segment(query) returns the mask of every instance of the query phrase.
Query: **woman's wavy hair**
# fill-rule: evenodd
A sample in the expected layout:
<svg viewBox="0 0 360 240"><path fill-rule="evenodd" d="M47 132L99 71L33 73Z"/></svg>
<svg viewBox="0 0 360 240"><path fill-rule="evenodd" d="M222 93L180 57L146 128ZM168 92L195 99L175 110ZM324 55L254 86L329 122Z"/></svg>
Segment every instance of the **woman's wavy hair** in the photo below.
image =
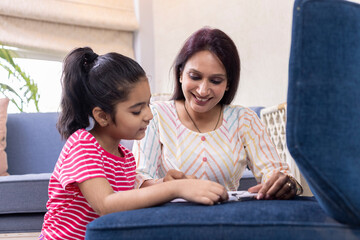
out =
<svg viewBox="0 0 360 240"><path fill-rule="evenodd" d="M117 53L108 53L104 55L98 55L89 47L75 49L67 55L63 63L63 70L61 79L62 85L61 110L57 124L57 128L62 137L66 139L78 129L90 127L90 118L93 118L92 111L94 107L100 107L104 112L109 113L115 123L115 105L120 102L126 101L129 93L133 87L141 78L146 76L145 72L137 62L130 58Z"/></svg>
<svg viewBox="0 0 360 240"><path fill-rule="evenodd" d="M181 86L180 79L182 72L187 61L196 53L200 51L207 50L216 55L223 65L225 69L228 83L228 89L219 103L229 105L233 100L236 94L239 82L240 74L240 58L236 46L229 36L219 29L213 29L208 27L204 27L192 34L186 41L177 56L174 63L173 68L175 80L174 91L172 97L175 100L181 100L185 99Z"/></svg>

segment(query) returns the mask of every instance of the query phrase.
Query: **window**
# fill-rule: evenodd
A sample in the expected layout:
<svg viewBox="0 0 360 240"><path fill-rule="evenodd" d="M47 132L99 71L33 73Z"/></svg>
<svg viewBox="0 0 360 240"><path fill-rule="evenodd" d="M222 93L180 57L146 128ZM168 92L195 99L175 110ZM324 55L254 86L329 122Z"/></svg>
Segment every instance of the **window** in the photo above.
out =
<svg viewBox="0 0 360 240"><path fill-rule="evenodd" d="M52 112L59 111L60 100L61 96L61 84L60 80L62 71L62 62L58 61L48 60L40 60L24 58L17 58L13 60L21 67L21 69L25 72L34 80L38 87L38 91L40 96L39 103L39 108L40 112ZM10 102L8 109L8 113L14 113L19 112L17 108ZM7 71L0 67L0 79L7 79L8 75ZM26 112L36 112L35 107L30 107Z"/></svg>

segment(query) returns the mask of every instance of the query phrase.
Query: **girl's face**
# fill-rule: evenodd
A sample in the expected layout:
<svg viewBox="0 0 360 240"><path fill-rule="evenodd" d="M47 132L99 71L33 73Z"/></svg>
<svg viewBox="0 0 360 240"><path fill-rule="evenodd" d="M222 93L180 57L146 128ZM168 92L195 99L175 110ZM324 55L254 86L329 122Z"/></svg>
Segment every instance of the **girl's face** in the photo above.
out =
<svg viewBox="0 0 360 240"><path fill-rule="evenodd" d="M119 139L134 139L138 140L142 139L145 135L146 128L153 116L149 106L151 94L149 84L147 78L144 78L137 83L135 85L131 90L126 101L118 103L115 107L115 117L116 125L113 123L110 124L111 130L110 128L108 132L113 135L114 138Z"/></svg>
<svg viewBox="0 0 360 240"><path fill-rule="evenodd" d="M182 89L186 101L193 111L203 113L210 111L215 106L219 103L227 89L227 82L226 71L223 65L216 55L213 54L209 51L205 50L196 53L187 61L181 74L180 82L182 83Z"/></svg>

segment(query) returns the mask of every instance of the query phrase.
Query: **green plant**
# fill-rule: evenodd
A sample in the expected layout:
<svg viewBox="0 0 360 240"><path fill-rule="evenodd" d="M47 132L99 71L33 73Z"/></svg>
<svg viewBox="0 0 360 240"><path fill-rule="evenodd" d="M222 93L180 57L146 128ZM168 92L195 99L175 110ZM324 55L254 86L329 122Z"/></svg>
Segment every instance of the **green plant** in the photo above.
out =
<svg viewBox="0 0 360 240"><path fill-rule="evenodd" d="M39 112L39 108L38 105L40 96L38 93L38 88L36 83L15 63L13 58L17 55L9 49L3 47L5 46L0 45L0 66L8 72L8 81L4 82L0 78L0 94L10 99L11 102L17 107L20 112L24 112L26 106L30 104L34 104L37 111Z"/></svg>

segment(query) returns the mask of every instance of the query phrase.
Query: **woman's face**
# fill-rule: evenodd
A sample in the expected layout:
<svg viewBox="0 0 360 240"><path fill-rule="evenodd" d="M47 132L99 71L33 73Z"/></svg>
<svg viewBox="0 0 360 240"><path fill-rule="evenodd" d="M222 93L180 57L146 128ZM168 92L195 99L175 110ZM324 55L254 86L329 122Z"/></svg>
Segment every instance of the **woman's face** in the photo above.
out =
<svg viewBox="0 0 360 240"><path fill-rule="evenodd" d="M188 105L194 112L204 113L210 110L219 103L227 89L227 82L226 71L223 65L216 55L206 50L195 53L188 61L187 61L181 74L180 81L182 84L182 90Z"/></svg>

